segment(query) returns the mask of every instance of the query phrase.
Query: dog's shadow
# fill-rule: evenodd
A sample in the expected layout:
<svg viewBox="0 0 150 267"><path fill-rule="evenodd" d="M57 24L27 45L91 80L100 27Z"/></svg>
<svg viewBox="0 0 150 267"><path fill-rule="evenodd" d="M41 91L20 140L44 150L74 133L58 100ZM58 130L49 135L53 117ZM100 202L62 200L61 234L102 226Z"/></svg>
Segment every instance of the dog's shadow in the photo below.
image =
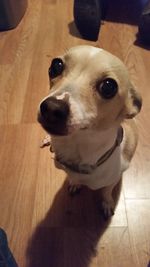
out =
<svg viewBox="0 0 150 267"><path fill-rule="evenodd" d="M52 205L43 221L38 225L29 242L27 250L27 267L34 267L32 266L41 267L88 267L93 257L96 256L96 251L97 245L102 235L111 221L104 221L99 210L99 191L92 191L85 188L78 196L70 197L67 192L67 182L65 182L63 186L56 195ZM116 203L120 193L121 183L115 191Z"/></svg>

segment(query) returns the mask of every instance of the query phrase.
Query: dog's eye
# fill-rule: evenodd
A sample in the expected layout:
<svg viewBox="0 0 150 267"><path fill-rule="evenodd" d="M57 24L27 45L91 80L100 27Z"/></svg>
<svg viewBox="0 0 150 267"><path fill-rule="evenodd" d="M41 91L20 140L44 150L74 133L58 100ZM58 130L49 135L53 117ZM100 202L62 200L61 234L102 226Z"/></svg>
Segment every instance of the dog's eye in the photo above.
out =
<svg viewBox="0 0 150 267"><path fill-rule="evenodd" d="M52 79L62 74L62 73L64 69L64 64L61 58L54 58L51 63L51 65L49 69L49 75L51 79Z"/></svg>
<svg viewBox="0 0 150 267"><path fill-rule="evenodd" d="M105 99L109 99L113 98L116 94L118 90L118 86L116 81L115 80L111 78L108 78L104 80L99 84L98 84L97 88L99 93L100 93L101 97Z"/></svg>

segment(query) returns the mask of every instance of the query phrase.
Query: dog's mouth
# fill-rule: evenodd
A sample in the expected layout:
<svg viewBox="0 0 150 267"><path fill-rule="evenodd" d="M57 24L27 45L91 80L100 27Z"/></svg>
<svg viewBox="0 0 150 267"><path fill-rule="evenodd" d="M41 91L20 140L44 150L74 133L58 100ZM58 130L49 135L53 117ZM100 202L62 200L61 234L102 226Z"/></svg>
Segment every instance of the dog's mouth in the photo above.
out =
<svg viewBox="0 0 150 267"><path fill-rule="evenodd" d="M55 124L53 121L48 121L44 118L42 116L39 112L38 115L37 121L38 119L38 121L41 125L49 134L59 136L65 136L70 135L77 131L82 131L87 129L89 128L85 125L79 124L73 124L68 121L68 122L61 121L57 122L55 120Z"/></svg>
<svg viewBox="0 0 150 267"><path fill-rule="evenodd" d="M60 136L64 136L69 134L66 123L65 123L62 121L56 122L55 120L55 124L53 121L47 121L45 118L44 119L40 113L38 115L38 121L41 125L49 134L54 135Z"/></svg>

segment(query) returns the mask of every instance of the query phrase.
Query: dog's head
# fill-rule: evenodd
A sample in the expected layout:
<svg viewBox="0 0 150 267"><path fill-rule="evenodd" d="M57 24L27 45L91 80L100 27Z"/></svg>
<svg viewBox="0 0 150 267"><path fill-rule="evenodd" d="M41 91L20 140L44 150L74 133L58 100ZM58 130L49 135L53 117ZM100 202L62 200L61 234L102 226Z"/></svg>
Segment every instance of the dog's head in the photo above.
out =
<svg viewBox="0 0 150 267"><path fill-rule="evenodd" d="M128 119L132 118L140 111L142 102L140 96L133 87L130 81L128 73L125 66L118 58L107 52L101 49L90 46L78 46L72 48L64 55L52 60L49 70L50 84L50 93L40 104L38 119L42 125L50 134L57 135L66 135L75 131L80 131L91 128L102 130L112 127L116 124L118 125L124 119Z"/></svg>

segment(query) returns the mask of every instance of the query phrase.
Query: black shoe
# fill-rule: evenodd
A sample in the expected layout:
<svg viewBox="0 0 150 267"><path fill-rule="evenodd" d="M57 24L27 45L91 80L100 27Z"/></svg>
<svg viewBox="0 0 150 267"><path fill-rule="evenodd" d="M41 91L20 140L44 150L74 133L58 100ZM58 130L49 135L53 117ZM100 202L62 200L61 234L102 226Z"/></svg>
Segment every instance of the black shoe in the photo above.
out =
<svg viewBox="0 0 150 267"><path fill-rule="evenodd" d="M139 37L144 44L149 45L150 45L150 1L148 1L148 2L145 6L142 13L141 18L139 25Z"/></svg>
<svg viewBox="0 0 150 267"><path fill-rule="evenodd" d="M81 35L86 39L96 41L98 38L98 36L101 24L101 20L105 18L107 5L106 0L74 0L74 17L75 23Z"/></svg>

